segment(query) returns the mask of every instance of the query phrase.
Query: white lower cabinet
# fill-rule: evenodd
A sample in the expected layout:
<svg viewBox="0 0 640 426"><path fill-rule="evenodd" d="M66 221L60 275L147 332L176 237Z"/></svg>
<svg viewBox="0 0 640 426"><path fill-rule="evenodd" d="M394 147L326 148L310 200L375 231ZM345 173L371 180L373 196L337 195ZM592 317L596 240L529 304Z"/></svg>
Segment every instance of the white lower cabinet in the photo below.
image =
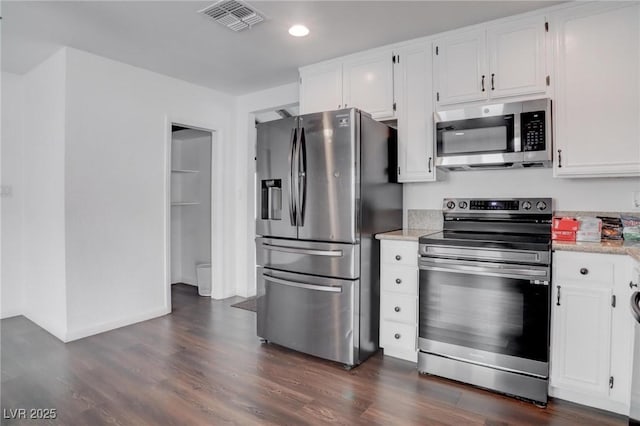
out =
<svg viewBox="0 0 640 426"><path fill-rule="evenodd" d="M381 280L380 303L380 347L384 349L384 355L399 358L417 363L417 343L418 269L417 265L418 249L418 241L381 240L381 261L380 272Z"/></svg>
<svg viewBox="0 0 640 426"><path fill-rule="evenodd" d="M628 415L630 392L630 378L632 365L633 325L629 305L632 264L629 256L555 251L553 262L553 289L552 294L550 394L555 397Z"/></svg>

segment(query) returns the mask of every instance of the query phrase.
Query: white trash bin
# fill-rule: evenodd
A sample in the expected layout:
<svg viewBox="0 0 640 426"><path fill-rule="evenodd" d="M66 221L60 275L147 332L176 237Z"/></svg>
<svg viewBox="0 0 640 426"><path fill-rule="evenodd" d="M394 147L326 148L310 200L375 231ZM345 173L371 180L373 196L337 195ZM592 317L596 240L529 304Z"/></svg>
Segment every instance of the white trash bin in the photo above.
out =
<svg viewBox="0 0 640 426"><path fill-rule="evenodd" d="M211 296L212 279L211 268L211 264L200 263L202 264L196 264L196 273L198 289L199 296Z"/></svg>

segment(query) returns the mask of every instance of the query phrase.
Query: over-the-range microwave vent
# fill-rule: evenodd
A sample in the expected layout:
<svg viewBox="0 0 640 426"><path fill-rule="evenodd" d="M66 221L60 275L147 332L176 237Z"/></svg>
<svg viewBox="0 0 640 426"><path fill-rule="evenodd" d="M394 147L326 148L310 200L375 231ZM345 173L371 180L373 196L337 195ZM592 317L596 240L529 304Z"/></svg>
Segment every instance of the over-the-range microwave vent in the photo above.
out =
<svg viewBox="0 0 640 426"><path fill-rule="evenodd" d="M221 0L197 12L203 14L211 18L217 22L236 32L249 28L265 20L264 15L242 1L236 0Z"/></svg>

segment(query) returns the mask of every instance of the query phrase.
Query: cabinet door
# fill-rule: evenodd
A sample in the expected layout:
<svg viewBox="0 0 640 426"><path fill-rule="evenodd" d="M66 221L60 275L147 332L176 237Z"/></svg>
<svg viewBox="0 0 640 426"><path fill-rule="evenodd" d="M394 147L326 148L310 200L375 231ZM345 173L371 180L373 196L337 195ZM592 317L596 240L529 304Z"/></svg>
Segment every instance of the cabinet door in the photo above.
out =
<svg viewBox="0 0 640 426"><path fill-rule="evenodd" d="M327 64L322 64L306 68L300 70L300 115L310 113L335 110L343 108L342 95L342 64L338 62L334 62Z"/></svg>
<svg viewBox="0 0 640 426"><path fill-rule="evenodd" d="M573 284L558 283L553 289L553 304L551 358L551 386L568 389L595 396L607 397L609 390L611 337L611 288L588 286L583 283Z"/></svg>
<svg viewBox="0 0 640 426"><path fill-rule="evenodd" d="M540 16L493 27L487 31L490 60L488 82L489 97L493 98L546 92L545 57L545 18Z"/></svg>
<svg viewBox="0 0 640 426"><path fill-rule="evenodd" d="M345 61L343 67L344 107L356 107L372 115L373 119L388 119L394 117L393 73L392 50L369 54Z"/></svg>
<svg viewBox="0 0 640 426"><path fill-rule="evenodd" d="M434 70L436 81L436 100L439 106L487 99L488 77L486 71L485 48L486 44L485 30L466 33L437 40L434 44Z"/></svg>
<svg viewBox="0 0 640 426"><path fill-rule="evenodd" d="M436 176L434 164L433 123L433 113L432 60L430 43L421 42L398 50L395 73L398 127L399 181L404 182L434 181Z"/></svg>
<svg viewBox="0 0 640 426"><path fill-rule="evenodd" d="M556 76L556 97L554 105L556 158L554 170L556 176L629 176L640 175L640 4L624 5L588 4L558 12L551 26L557 30L554 57Z"/></svg>

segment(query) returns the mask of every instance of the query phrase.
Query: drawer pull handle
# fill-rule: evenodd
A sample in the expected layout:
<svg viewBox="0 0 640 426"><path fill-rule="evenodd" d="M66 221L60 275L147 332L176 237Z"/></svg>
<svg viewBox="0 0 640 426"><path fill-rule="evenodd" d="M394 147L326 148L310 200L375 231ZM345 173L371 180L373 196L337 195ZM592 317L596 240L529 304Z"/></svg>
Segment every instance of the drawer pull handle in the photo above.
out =
<svg viewBox="0 0 640 426"><path fill-rule="evenodd" d="M398 333L397 332L394 336L394 338L398 340L399 339L401 338L401 335Z"/></svg>
<svg viewBox="0 0 640 426"><path fill-rule="evenodd" d="M395 258L398 262L399 261L403 258L399 255L396 255Z"/></svg>
<svg viewBox="0 0 640 426"><path fill-rule="evenodd" d="M401 308L397 306L394 308L395 313L396 312L400 312Z"/></svg>
<svg viewBox="0 0 640 426"><path fill-rule="evenodd" d="M581 268L580 270L580 274L583 275L587 275L589 272L590 271L586 268Z"/></svg>
<svg viewBox="0 0 640 426"><path fill-rule="evenodd" d="M637 283L633 283L633 281L631 281L629 282L629 286L632 290L634 286L635 287L638 288L638 284Z"/></svg>
<svg viewBox="0 0 640 426"><path fill-rule="evenodd" d="M395 283L397 284L401 284L402 282L403 281L399 278L396 278ZM630 284L631 286L631 283Z"/></svg>

